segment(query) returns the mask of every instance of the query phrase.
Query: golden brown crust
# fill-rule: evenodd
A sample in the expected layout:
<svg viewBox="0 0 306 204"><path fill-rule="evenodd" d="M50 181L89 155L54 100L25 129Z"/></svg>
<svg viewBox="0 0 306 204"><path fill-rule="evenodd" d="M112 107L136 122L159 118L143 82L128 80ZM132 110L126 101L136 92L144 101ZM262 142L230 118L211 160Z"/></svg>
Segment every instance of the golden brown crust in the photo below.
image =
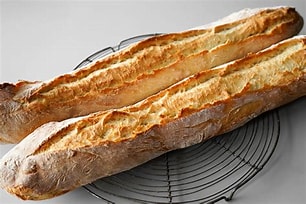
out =
<svg viewBox="0 0 306 204"><path fill-rule="evenodd" d="M0 142L17 143L36 128L49 121L58 121L73 117L84 115L98 111L121 107L135 103L169 86L186 77L201 71L244 56L251 52L255 52L283 39L293 36L299 32L303 24L303 19L293 8L287 7L276 7L278 8L258 9L238 12L235 16L231 16L203 29L197 30L192 30L153 37L138 43L122 51L109 56L104 59L93 63L82 69L55 78L49 81L39 82L21 82L9 85L12 90L8 94L7 89L0 88L0 98L1 102L0 113ZM9 96L3 98L2 95Z"/></svg>
<svg viewBox="0 0 306 204"><path fill-rule="evenodd" d="M226 132L238 127L262 113L306 95L306 36L300 36L282 42L258 53L249 55L240 60L198 73L136 104L118 109L99 112L83 117L70 119L60 122L48 123L39 128L12 149L0 162L0 184L2 188L24 199L44 199L56 196L105 176L111 175L131 168L143 163L168 151L189 146Z"/></svg>

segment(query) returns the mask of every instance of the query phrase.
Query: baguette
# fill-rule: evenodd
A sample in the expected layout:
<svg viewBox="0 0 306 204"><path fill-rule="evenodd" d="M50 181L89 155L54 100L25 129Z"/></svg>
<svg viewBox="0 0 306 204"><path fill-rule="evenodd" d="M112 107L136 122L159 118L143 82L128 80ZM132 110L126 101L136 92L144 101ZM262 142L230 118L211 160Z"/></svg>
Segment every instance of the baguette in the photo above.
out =
<svg viewBox="0 0 306 204"><path fill-rule="evenodd" d="M232 130L242 125L262 113L297 99L306 95L306 36L298 36L284 41L262 51L239 60L204 71L185 79L174 85L133 105L122 108L97 112L86 116L68 119L61 122L50 122L37 129L5 155L0 162L0 186L9 192L23 199L32 199L36 200L51 198L106 176L130 169L171 150L187 147Z"/></svg>
<svg viewBox="0 0 306 204"><path fill-rule="evenodd" d="M148 97L193 74L242 57L251 52L256 52L269 46L274 43L295 35L300 31L303 25L303 18L291 7L274 7L272 8L242 10L208 26L179 33L167 34L150 38L135 44L126 49L90 64L83 68L61 76L56 77L48 81L33 82L21 81L15 84L4 83L0 85L0 143L17 143L38 127L47 122L54 121L60 121L68 118L86 115L98 111L121 107L135 103Z"/></svg>

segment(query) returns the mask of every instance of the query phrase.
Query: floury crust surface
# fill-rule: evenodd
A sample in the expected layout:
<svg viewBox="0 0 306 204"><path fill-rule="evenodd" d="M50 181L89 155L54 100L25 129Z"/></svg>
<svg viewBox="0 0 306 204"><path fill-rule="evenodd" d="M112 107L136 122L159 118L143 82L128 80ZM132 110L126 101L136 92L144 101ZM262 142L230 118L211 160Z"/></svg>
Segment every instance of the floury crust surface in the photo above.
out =
<svg viewBox="0 0 306 204"><path fill-rule="evenodd" d="M262 113L290 102L306 95L306 36L299 36L282 42L258 53L249 55L240 60L198 73L136 104L118 109L103 111L83 117L70 119L60 122L47 123L32 133L5 155L0 162L0 183L1 187L23 199L31 199L35 200L51 198L57 196L102 177L114 174L137 166L168 151L189 146L234 129Z"/></svg>

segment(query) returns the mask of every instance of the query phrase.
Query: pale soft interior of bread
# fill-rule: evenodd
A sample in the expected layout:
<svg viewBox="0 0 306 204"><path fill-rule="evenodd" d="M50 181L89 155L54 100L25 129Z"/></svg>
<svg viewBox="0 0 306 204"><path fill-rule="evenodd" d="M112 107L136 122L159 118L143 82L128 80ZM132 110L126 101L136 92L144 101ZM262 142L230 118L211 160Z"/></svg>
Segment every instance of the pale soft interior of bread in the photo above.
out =
<svg viewBox="0 0 306 204"><path fill-rule="evenodd" d="M208 71L204 71L198 74L186 79L171 87L134 105L120 109L102 112L94 114L73 124L64 131L57 133L56 137L51 138L45 146L44 145L36 152L55 151L67 149L76 149L80 147L100 145L104 142L118 142L128 138L132 138L148 130L156 125L161 125L178 118L182 117L183 111L188 110L189 113L195 112L221 101L225 101L229 98L242 93L268 89L274 86L286 86L287 83L295 79L305 76L306 68L305 60L300 60L305 57L305 46L303 42L296 40L282 44L276 48L275 47L273 52L266 51L265 55L259 54L255 57L243 59L239 62L230 63Z"/></svg>

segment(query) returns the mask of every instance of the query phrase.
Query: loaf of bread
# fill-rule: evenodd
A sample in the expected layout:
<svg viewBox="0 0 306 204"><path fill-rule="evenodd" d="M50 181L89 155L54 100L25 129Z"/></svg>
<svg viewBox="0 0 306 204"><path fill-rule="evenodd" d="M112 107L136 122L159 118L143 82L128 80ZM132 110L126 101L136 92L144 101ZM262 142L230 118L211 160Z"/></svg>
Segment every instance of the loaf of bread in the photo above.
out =
<svg viewBox="0 0 306 204"><path fill-rule="evenodd" d="M204 71L183 80L135 104L118 109L108 110L94 113L87 116L68 119L61 122L50 122L40 127L23 140L4 156L0 162L0 186L9 192L23 199L46 199L59 195L103 177L118 173L132 168L169 151L190 146L239 127L260 114L306 95L306 36L298 36L281 42L255 54L251 54L242 59Z"/></svg>
<svg viewBox="0 0 306 204"><path fill-rule="evenodd" d="M22 81L15 84L5 83L0 85L0 143L17 143L38 127L47 122L54 121L60 121L68 118L86 115L98 111L121 107L135 103L172 85L188 76L244 56L252 52L256 52L286 38L296 35L301 29L303 25L303 18L291 7L276 7L275 8L253 9L242 10L207 26L178 33L167 34L150 38L135 44L119 52L97 61L83 68L47 81L36 82Z"/></svg>

